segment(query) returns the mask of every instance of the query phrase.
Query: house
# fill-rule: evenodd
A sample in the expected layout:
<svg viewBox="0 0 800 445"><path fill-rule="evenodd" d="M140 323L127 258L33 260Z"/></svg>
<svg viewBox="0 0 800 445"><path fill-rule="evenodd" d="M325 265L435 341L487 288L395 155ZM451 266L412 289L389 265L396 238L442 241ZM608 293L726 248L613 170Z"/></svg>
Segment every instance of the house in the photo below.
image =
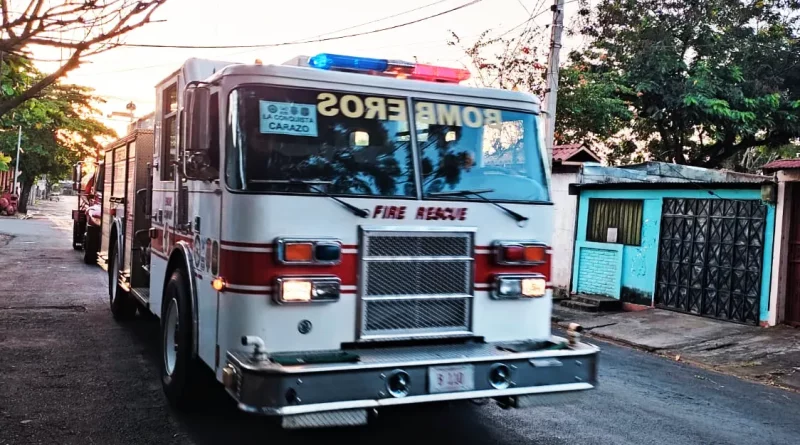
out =
<svg viewBox="0 0 800 445"><path fill-rule="evenodd" d="M575 197L569 195L569 185L578 182L582 165L587 162L600 163L600 157L584 144L573 144L553 146L553 160L551 180L551 198L554 204L554 232L552 240L552 274L551 281L555 296L563 298L568 296L571 276L573 244L575 237L575 223L577 204Z"/></svg>
<svg viewBox="0 0 800 445"><path fill-rule="evenodd" d="M571 293L600 295L620 300L629 308L656 307L713 318L748 324L774 325L770 291L770 280L773 263L773 239L776 210L774 196L775 184L771 177L714 170L657 162L648 162L624 167L608 167L592 164L584 164L580 181L570 185L570 193L578 197L577 219L572 267Z"/></svg>
<svg viewBox="0 0 800 445"><path fill-rule="evenodd" d="M770 285L770 325L786 323L800 328L800 251L797 247L800 243L800 159L781 159L769 163L760 168L764 173L773 175L777 183L774 254L772 260L773 272Z"/></svg>

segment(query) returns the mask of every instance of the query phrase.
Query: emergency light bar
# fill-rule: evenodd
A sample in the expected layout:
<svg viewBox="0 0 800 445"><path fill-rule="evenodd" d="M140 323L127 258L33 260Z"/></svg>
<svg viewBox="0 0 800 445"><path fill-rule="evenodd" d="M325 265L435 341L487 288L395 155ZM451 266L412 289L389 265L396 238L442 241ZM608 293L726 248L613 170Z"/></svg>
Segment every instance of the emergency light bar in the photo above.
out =
<svg viewBox="0 0 800 445"><path fill-rule="evenodd" d="M308 65L316 69L351 71L372 74L390 76L435 82L458 83L470 78L470 72L464 69L452 68L393 60L350 56L325 53L321 53L308 59Z"/></svg>

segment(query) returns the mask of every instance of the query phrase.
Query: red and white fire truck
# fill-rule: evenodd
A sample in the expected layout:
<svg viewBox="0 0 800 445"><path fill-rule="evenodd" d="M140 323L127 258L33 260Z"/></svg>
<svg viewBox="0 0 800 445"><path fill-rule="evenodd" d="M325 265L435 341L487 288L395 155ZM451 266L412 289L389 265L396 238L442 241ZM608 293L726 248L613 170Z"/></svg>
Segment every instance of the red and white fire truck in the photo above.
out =
<svg viewBox="0 0 800 445"><path fill-rule="evenodd" d="M108 270L111 313L120 320L146 310L161 319L161 381L169 402L181 408L197 401L203 391L200 375L209 368L242 410L279 417L285 428L363 424L380 408L395 405L492 398L509 407L525 407L551 397L577 394L596 386L598 347L579 341L578 327L565 339L551 335L550 247L553 227L549 166L543 142L539 100L530 94L460 85L470 74L465 70L380 59L321 54L297 58L282 65L241 64L191 59L156 86L155 148L132 146L106 153L103 243L99 262Z"/></svg>

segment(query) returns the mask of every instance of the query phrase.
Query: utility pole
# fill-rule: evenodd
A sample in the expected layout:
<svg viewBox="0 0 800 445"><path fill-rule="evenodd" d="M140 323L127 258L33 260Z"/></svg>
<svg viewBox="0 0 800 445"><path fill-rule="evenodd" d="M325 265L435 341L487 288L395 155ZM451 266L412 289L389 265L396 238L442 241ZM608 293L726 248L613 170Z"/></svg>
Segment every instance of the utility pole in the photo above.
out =
<svg viewBox="0 0 800 445"><path fill-rule="evenodd" d="M564 0L554 0L551 10L553 13L553 19L551 27L551 35L549 59L546 74L545 106L546 116L545 143L548 156L548 165L552 165L552 158L554 139L558 87L559 74L560 52L562 46L561 41L563 27L564 5Z"/></svg>
<svg viewBox="0 0 800 445"><path fill-rule="evenodd" d="M13 180L13 186L14 190L13 194L20 196L17 184L18 184L19 168L19 162L21 146L22 129L20 124L19 128L18 141L16 155L15 172Z"/></svg>

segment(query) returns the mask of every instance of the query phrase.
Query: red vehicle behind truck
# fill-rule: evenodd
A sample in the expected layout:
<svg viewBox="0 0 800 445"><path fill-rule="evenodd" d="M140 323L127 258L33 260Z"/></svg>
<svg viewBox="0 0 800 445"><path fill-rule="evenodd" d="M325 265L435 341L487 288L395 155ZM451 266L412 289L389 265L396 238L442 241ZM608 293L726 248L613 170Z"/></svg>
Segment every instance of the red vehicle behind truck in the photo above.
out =
<svg viewBox="0 0 800 445"><path fill-rule="evenodd" d="M100 241L101 211L101 202L104 166L102 161L98 163L82 161L76 164L73 173L73 190L77 192L78 199L77 208L72 211L73 227L73 249L83 251L83 259L86 264L96 264Z"/></svg>

